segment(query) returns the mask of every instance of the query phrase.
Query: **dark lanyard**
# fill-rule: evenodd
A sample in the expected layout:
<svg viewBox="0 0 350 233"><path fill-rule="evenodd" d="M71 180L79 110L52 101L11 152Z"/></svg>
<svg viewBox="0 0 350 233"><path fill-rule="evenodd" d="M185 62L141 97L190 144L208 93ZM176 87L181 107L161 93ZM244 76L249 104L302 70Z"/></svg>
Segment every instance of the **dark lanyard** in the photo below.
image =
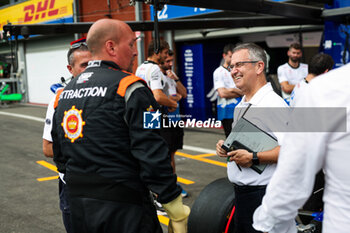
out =
<svg viewBox="0 0 350 233"><path fill-rule="evenodd" d="M243 117L251 106L253 104L249 103L248 106L244 111L242 115L243 116L238 117L237 120L238 120ZM240 110L240 112L241 112L241 111Z"/></svg>

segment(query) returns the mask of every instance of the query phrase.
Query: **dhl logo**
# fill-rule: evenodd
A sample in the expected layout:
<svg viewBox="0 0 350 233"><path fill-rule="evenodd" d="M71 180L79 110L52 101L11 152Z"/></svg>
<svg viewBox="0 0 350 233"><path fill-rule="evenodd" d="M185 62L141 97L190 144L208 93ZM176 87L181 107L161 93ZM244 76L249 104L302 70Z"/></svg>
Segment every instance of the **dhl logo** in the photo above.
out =
<svg viewBox="0 0 350 233"><path fill-rule="evenodd" d="M0 10L0 30L2 30L2 27L8 23L17 24L30 24L39 23L59 18L72 17L73 11L72 5L74 0L31 0Z"/></svg>
<svg viewBox="0 0 350 233"><path fill-rule="evenodd" d="M49 5L49 0L44 0L46 1L41 1L36 4L38 5L32 4L28 5L24 7L25 16L24 18L24 22L29 22L33 20L35 17L35 20L38 20L40 16L41 20L42 19L46 18L46 15L50 16L54 16L58 14L59 10L54 8L55 2L55 0L50 0L50 4Z"/></svg>

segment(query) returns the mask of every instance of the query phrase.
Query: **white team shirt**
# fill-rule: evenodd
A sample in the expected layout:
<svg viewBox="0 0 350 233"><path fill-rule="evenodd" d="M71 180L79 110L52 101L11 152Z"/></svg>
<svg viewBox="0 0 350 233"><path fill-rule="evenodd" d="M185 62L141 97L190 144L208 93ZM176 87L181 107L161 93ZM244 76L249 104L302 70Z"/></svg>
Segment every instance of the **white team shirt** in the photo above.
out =
<svg viewBox="0 0 350 233"><path fill-rule="evenodd" d="M54 111L55 111L54 108L55 97L53 98L52 98L48 105L46 114L44 127L43 134L43 139L44 139L51 142L53 141L51 135Z"/></svg>
<svg viewBox="0 0 350 233"><path fill-rule="evenodd" d="M249 102L245 101L247 97L243 96L242 100L236 107L234 111L234 121L232 129L250 103L251 106L243 117L248 120L275 138L279 142L283 140L284 133L280 132L271 132L275 124L279 123L282 125L286 125L288 120L288 112L286 111L279 114L274 114L267 116L253 114L255 108L284 108L288 109L288 106L283 99L274 92L270 83L267 83L256 92ZM227 163L227 170L229 181L238 185L267 185L269 182L276 168L276 164L268 164L262 174L259 174L250 168L241 167L242 171L239 170L235 162L233 161Z"/></svg>
<svg viewBox="0 0 350 233"><path fill-rule="evenodd" d="M279 83L286 81L291 85L295 85L308 75L308 65L301 62L298 68L294 68L290 66L288 62L278 67L277 72ZM288 94L282 91L282 97L288 101L289 103L290 95L291 94Z"/></svg>
<svg viewBox="0 0 350 233"><path fill-rule="evenodd" d="M164 75L161 71L157 63L146 61L138 67L136 71L135 75L145 80L150 88L152 90L161 89L168 96L169 96L168 89L168 82L164 79Z"/></svg>
<svg viewBox="0 0 350 233"><path fill-rule="evenodd" d="M308 83L306 82L305 78L297 84L295 86L291 94L290 101L290 106L293 107L295 106L295 102L299 92L306 86L307 86Z"/></svg>
<svg viewBox="0 0 350 233"><path fill-rule="evenodd" d="M44 139L50 142L53 142L51 134L52 129L53 117L55 111L54 106L56 96L52 98L48 106L45 119L45 123L43 133L43 139ZM64 180L64 174L59 172L59 176L63 183L66 184L66 183Z"/></svg>
<svg viewBox="0 0 350 233"><path fill-rule="evenodd" d="M164 75L166 81L167 81L169 89L168 87L168 89L169 95L173 96L177 94L176 86L177 86L176 82L175 80L168 77L169 76Z"/></svg>
<svg viewBox="0 0 350 233"><path fill-rule="evenodd" d="M226 88L236 88L236 87L230 72L225 68L222 65L215 70L213 74L214 88L216 90L223 87Z"/></svg>
<svg viewBox="0 0 350 233"><path fill-rule="evenodd" d="M214 89L216 90L220 88L236 88L236 86L234 82L230 72L225 68L222 66L220 66L214 71L213 76ZM222 98L219 96L218 95L217 104L218 105L223 105L223 107L224 107L229 104L233 101L235 100L235 98L231 99Z"/></svg>
<svg viewBox="0 0 350 233"><path fill-rule="evenodd" d="M350 70L350 64L331 71L317 78L304 88L296 100L295 107L346 107L347 119L343 119L346 124L346 132L335 132L335 128L339 126L339 121L335 122L330 119L324 119L332 126L328 132L318 133L299 132L286 134L285 139L281 147L277 169L268 185L266 194L263 199L262 204L254 213L254 228L264 232L275 233L296 232L294 220L298 209L305 203L312 191L316 173L322 168L325 173L324 206L323 233L348 233L350 228L350 171L349 167L350 161L350 96L349 92L350 88L349 74ZM292 115L289 127L306 127L311 122L305 122L300 118ZM315 113L314 117L318 117Z"/></svg>

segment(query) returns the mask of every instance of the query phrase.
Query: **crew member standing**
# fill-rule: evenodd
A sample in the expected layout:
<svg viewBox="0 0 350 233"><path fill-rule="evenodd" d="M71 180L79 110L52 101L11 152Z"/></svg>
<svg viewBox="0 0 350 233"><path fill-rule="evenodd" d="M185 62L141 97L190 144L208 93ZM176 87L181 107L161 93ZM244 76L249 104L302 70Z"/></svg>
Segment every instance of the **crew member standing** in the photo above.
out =
<svg viewBox="0 0 350 233"><path fill-rule="evenodd" d="M308 65L300 62L302 56L302 52L300 44L296 43L291 44L287 53L288 57L289 57L288 62L278 67L277 72L279 82L281 86L282 94L283 99L289 104L290 100L290 96L294 88L294 86L307 76L308 72Z"/></svg>
<svg viewBox="0 0 350 233"><path fill-rule="evenodd" d="M58 104L55 112L53 130L54 159L59 169L66 169L66 182L68 186L70 196L71 218L75 232L126 232L130 233L149 232L162 232L150 194L150 190L157 194L158 200L167 212L170 219L169 228L177 232L186 232L187 220L190 211L188 207L182 204L181 191L176 184L176 176L172 170L166 144L155 130L144 128L144 115L152 115L152 119L159 117L158 105L144 81L130 73L137 53L135 42L137 38L128 25L121 21L109 19L102 19L94 23L89 30L87 37L87 43L93 59L85 71L67 85L59 97Z"/></svg>
<svg viewBox="0 0 350 233"><path fill-rule="evenodd" d="M173 126L170 122L177 122L181 120L180 113L180 109L179 104L176 110L172 112L166 112L164 116L169 123L169 127L163 128L161 130L161 135L166 141L168 145L169 149L169 154L171 158L171 161L174 173L176 173L175 154L178 149L182 149L183 145L184 132L183 128L179 127L179 125ZM169 87L169 97L179 103L180 100L187 97L187 90L181 82L178 76L172 71L174 56L174 52L171 50L169 50L168 55L164 62L160 64L160 68ZM180 186L182 189L182 197L187 197L188 193Z"/></svg>
<svg viewBox="0 0 350 233"><path fill-rule="evenodd" d="M236 85L244 94L242 100L235 109L233 127L242 116L251 122L274 138L279 142L282 141L284 134L271 131L278 126L282 128L287 124L287 115L282 113L288 107L281 97L274 92L271 84L266 82L265 72L266 54L262 48L254 44L241 44L234 48L230 66L232 76ZM227 167L228 179L234 184L236 198L234 220L236 233L251 233L256 232L252 226L252 218L254 211L260 204L265 192L266 186L275 170L280 147L278 146L268 151L256 152L249 152L243 149L235 150L227 153L222 147L224 140L219 140L216 146L216 152L221 157L230 158ZM253 165L268 164L260 175L250 167ZM266 109L265 113L279 109L277 113L283 114L255 114L258 109Z"/></svg>
<svg viewBox="0 0 350 233"><path fill-rule="evenodd" d="M160 69L159 64L164 63L169 51L169 46L167 42L163 40L160 40L159 51L156 55L155 50L155 40L152 40L148 47L148 57L146 61L138 67L135 74L145 80L152 91L155 99L160 105L168 108L168 111L172 112L176 110L177 106L177 102L169 97L169 86L165 79Z"/></svg>
<svg viewBox="0 0 350 233"><path fill-rule="evenodd" d="M235 47L231 44L227 44L223 50L223 55L224 63L215 70L213 74L214 89L218 92L217 107L217 119L221 121L223 126L226 138L230 134L232 127L234 109L237 104L241 101L241 96L243 95L242 91L237 88L235 84L231 75L230 71L228 71L228 66L230 65L232 53L232 49Z"/></svg>
<svg viewBox="0 0 350 233"><path fill-rule="evenodd" d="M290 106L294 106L295 98L297 98L298 92L312 80L318 76L329 71L333 68L334 62L331 56L327 54L324 54L320 53L313 56L310 61L310 65L308 67L308 75L294 87L291 97Z"/></svg>
<svg viewBox="0 0 350 233"><path fill-rule="evenodd" d="M71 48L69 50L67 54L67 58L68 62L67 68L74 78L79 74L84 71L88 64L91 59L91 54L87 47L85 39L81 40L72 42ZM68 198L67 188L64 182L64 174L60 172L59 177L59 188L60 208L62 212L63 222L67 233L73 232L70 217L70 209L69 205ZM44 129L43 136L43 152L46 157L53 157L52 139L51 135L53 115L54 113L54 105L55 97L50 102L48 106L46 116Z"/></svg>

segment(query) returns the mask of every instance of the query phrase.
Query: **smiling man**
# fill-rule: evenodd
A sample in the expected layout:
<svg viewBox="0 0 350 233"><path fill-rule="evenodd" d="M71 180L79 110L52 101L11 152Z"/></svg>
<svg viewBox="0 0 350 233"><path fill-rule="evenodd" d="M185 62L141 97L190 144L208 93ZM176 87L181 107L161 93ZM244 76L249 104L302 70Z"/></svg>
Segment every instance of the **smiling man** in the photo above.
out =
<svg viewBox="0 0 350 233"><path fill-rule="evenodd" d="M287 104L273 90L271 84L266 82L265 69L266 65L266 54L262 48L254 44L249 43L239 45L234 48L231 60L230 70L236 86L242 91L244 95L241 102L237 106L234 111L234 119L232 129L239 119L243 117L261 129L266 132L280 143L284 135L283 133L276 133L271 129L276 129L276 124L285 125L287 118L284 114L268 114L268 118L265 114L256 114L257 109L267 109L268 113L273 108L288 108ZM236 208L234 218L235 227L238 233L249 233L258 232L253 229L252 224L252 218L254 211L260 204L265 193L266 186L275 170L280 147L278 146L268 151L252 152L242 149L226 152L222 147L224 140L219 140L216 146L217 154L221 157L230 157L227 166L228 179L234 184L236 199ZM261 175L249 167L253 165L267 164Z"/></svg>

